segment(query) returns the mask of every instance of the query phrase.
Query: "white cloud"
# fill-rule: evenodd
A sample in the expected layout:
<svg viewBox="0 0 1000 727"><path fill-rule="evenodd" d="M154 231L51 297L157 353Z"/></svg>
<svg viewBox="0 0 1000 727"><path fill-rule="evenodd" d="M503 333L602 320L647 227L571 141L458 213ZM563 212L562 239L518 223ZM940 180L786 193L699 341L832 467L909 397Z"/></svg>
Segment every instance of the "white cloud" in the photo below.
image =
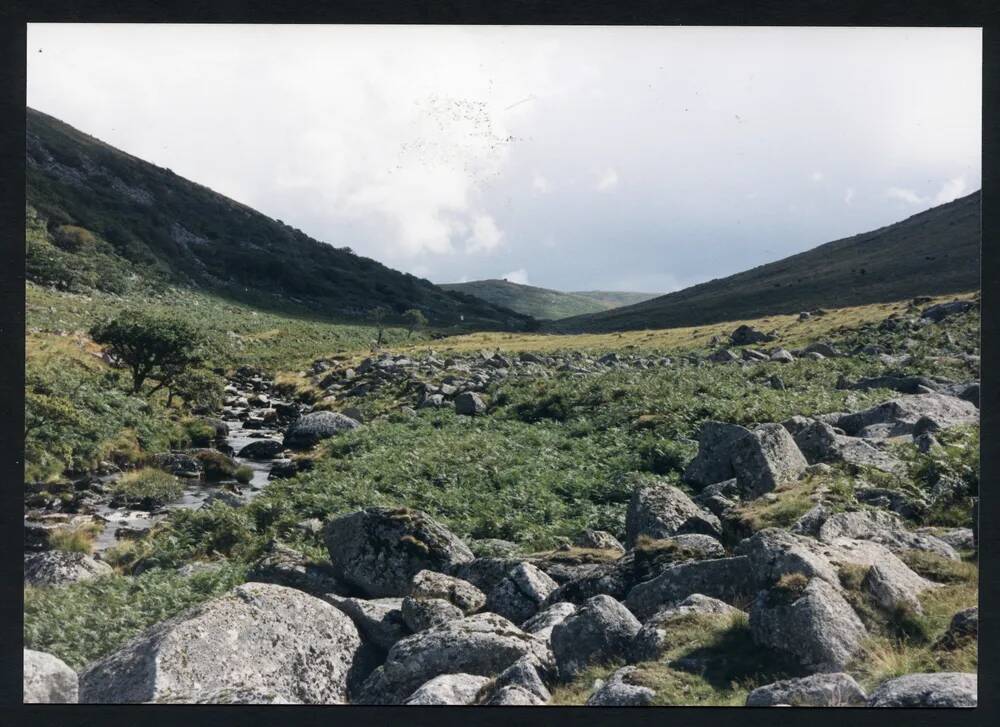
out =
<svg viewBox="0 0 1000 727"><path fill-rule="evenodd" d="M599 191L608 191L618 186L619 178L616 170L609 168L598 181L595 188Z"/></svg>
<svg viewBox="0 0 1000 727"><path fill-rule="evenodd" d="M855 189L852 187L845 189L844 199L844 203L848 205L852 204L855 197Z"/></svg>
<svg viewBox="0 0 1000 727"><path fill-rule="evenodd" d="M533 177L532 182L532 189L539 194L546 194L551 190L551 186L548 180L543 176L536 172Z"/></svg>
<svg viewBox="0 0 1000 727"><path fill-rule="evenodd" d="M913 190L896 187L891 187L886 190L886 195L890 198L899 200L909 204L915 205L927 201Z"/></svg>
<svg viewBox="0 0 1000 727"><path fill-rule="evenodd" d="M528 285L528 278L527 271L523 268L509 272L501 277L509 282L525 285Z"/></svg>
<svg viewBox="0 0 1000 727"><path fill-rule="evenodd" d="M472 233L466 243L466 251L469 253L488 252L500 246L503 242L503 233L490 215L479 215L474 218L472 226Z"/></svg>
<svg viewBox="0 0 1000 727"><path fill-rule="evenodd" d="M966 182L964 176L948 180L942 187L933 200L935 205L943 204L952 201L966 193L968 191Z"/></svg>
<svg viewBox="0 0 1000 727"><path fill-rule="evenodd" d="M810 176L810 180L815 183L823 181L825 177L821 171L813 171Z"/></svg>

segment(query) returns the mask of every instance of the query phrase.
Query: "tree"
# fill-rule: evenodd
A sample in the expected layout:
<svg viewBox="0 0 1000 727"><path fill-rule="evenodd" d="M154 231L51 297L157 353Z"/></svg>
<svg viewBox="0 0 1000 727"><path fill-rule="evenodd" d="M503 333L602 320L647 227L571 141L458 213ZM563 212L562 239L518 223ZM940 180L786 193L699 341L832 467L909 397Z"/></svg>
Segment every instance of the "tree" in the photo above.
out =
<svg viewBox="0 0 1000 727"><path fill-rule="evenodd" d="M168 386L179 376L202 360L199 349L202 342L199 332L190 325L177 319L155 316L135 311L125 311L115 319L97 324L89 331L93 340L104 347L112 361L129 369L132 376L132 394L139 394L147 379L158 382L146 395L151 395L163 387Z"/></svg>
<svg viewBox="0 0 1000 727"><path fill-rule="evenodd" d="M372 321L377 327L377 340L375 343L375 348L377 349L381 348L384 334L384 325L385 319L389 313L388 309L382 306L378 306L370 311L369 316Z"/></svg>
<svg viewBox="0 0 1000 727"><path fill-rule="evenodd" d="M428 321L423 312L418 309L409 309L403 313L403 317L406 323L408 333L408 337L412 335L415 330L420 329L426 326Z"/></svg>

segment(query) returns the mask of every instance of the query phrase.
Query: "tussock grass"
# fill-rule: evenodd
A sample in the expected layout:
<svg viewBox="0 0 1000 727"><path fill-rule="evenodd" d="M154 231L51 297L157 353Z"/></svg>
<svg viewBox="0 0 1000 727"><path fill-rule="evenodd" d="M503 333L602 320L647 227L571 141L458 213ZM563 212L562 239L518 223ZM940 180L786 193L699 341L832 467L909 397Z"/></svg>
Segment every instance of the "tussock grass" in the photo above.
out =
<svg viewBox="0 0 1000 727"><path fill-rule="evenodd" d="M89 523L85 525L58 527L49 532L48 539L49 546L55 550L88 554L92 552L95 539L103 529L99 523Z"/></svg>
<svg viewBox="0 0 1000 727"><path fill-rule="evenodd" d="M149 510L153 510L181 497L184 489L177 478L163 471L151 468L147 468L126 473L108 489L113 500L121 502L126 506Z"/></svg>

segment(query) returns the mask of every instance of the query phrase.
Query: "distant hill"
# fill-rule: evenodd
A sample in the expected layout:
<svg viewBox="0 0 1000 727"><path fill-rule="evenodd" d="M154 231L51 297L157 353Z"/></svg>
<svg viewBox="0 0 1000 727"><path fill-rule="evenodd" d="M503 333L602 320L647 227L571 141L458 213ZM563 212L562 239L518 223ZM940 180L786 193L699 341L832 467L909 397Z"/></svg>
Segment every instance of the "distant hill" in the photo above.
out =
<svg viewBox="0 0 1000 727"><path fill-rule="evenodd" d="M373 260L310 238L303 232L164 169L124 153L45 114L27 108L26 161L27 240L26 273L29 280L67 290L98 289L123 294L149 284L179 285L262 307L303 309L333 318L356 318L381 305L397 316L410 308L421 309L432 324L485 328L524 328L533 322L525 316L459 292L446 291L421 278L395 271Z"/></svg>
<svg viewBox="0 0 1000 727"><path fill-rule="evenodd" d="M676 327L794 313L819 307L841 307L893 301L917 295L938 295L976 290L980 287L981 192L977 192L874 231L831 242L781 260L626 307L574 317L546 324L545 329L554 332L599 332Z"/></svg>
<svg viewBox="0 0 1000 727"><path fill-rule="evenodd" d="M438 287L471 295L491 303L542 320L550 320L602 311L652 298L657 294L605 291L565 292L509 282L500 278L461 283L443 284Z"/></svg>

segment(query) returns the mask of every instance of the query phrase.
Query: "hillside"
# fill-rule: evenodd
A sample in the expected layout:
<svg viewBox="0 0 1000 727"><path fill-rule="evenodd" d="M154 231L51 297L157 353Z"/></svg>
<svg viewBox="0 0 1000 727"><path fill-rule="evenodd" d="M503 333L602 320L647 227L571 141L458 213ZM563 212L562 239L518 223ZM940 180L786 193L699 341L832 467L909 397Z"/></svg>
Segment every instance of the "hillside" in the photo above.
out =
<svg viewBox="0 0 1000 727"><path fill-rule="evenodd" d="M768 315L795 313L819 307L840 307L892 301L919 295L935 295L974 290L980 287L981 193L977 192L877 230L834 241L775 262L626 307L576 317L548 324L547 329L556 332L596 332L676 327L753 318Z"/></svg>
<svg viewBox="0 0 1000 727"><path fill-rule="evenodd" d="M356 318L381 305L398 315L412 307L423 311L432 324L495 328L523 328L528 321L523 316L460 293L442 290L426 280L391 269L375 261L316 240L294 228L173 173L118 150L43 113L27 109L26 203L29 225L26 270L29 280L64 290L82 292L93 289L120 294L162 284L180 286L271 309L308 311L332 318Z"/></svg>
<svg viewBox="0 0 1000 727"><path fill-rule="evenodd" d="M565 292L514 283L499 278L461 283L445 284L438 286L448 290L461 292L477 297L494 305L513 310L540 320L552 320L602 311L652 298L655 294L606 291Z"/></svg>

